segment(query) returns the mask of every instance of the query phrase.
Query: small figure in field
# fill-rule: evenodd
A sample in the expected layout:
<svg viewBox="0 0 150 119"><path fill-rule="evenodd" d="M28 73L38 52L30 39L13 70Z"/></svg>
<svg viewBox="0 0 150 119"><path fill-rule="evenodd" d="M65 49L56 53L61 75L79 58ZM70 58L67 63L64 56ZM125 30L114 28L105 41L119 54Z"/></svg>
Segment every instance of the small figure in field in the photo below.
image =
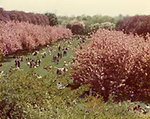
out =
<svg viewBox="0 0 150 119"><path fill-rule="evenodd" d="M15 60L15 67L19 66L17 64L17 60Z"/></svg>
<svg viewBox="0 0 150 119"><path fill-rule="evenodd" d="M0 68L1 67L4 65L0 64Z"/></svg>
<svg viewBox="0 0 150 119"><path fill-rule="evenodd" d="M31 69L32 67L33 69L33 60L30 60L29 64Z"/></svg>
<svg viewBox="0 0 150 119"><path fill-rule="evenodd" d="M48 50L49 55L51 55L52 51L53 51L52 47L49 47Z"/></svg>
<svg viewBox="0 0 150 119"><path fill-rule="evenodd" d="M82 43L85 43L85 40L82 40Z"/></svg>
<svg viewBox="0 0 150 119"><path fill-rule="evenodd" d="M0 78L4 73L4 71L0 70Z"/></svg>
<svg viewBox="0 0 150 119"><path fill-rule="evenodd" d="M50 45L47 45L47 48L50 48Z"/></svg>
<svg viewBox="0 0 150 119"><path fill-rule="evenodd" d="M41 62L41 59L38 59L37 61L37 65L40 66Z"/></svg>
<svg viewBox="0 0 150 119"><path fill-rule="evenodd" d="M52 52L53 50L53 48L51 47L49 47L49 52Z"/></svg>
<svg viewBox="0 0 150 119"><path fill-rule="evenodd" d="M17 60L17 64L18 66L16 67L20 68L20 60Z"/></svg>
<svg viewBox="0 0 150 119"><path fill-rule="evenodd" d="M23 56L21 56L20 59L21 62L23 62Z"/></svg>
<svg viewBox="0 0 150 119"><path fill-rule="evenodd" d="M29 61L31 59L28 57L26 57L26 61Z"/></svg>
<svg viewBox="0 0 150 119"><path fill-rule="evenodd" d="M58 66L59 62L59 58L57 56L57 62L56 62Z"/></svg>
<svg viewBox="0 0 150 119"><path fill-rule="evenodd" d="M68 62L68 64L65 60L64 62L64 66L68 66L72 63Z"/></svg>
<svg viewBox="0 0 150 119"><path fill-rule="evenodd" d="M37 66L35 65L37 65L35 61L33 59L32 61L32 68L37 68Z"/></svg>
<svg viewBox="0 0 150 119"><path fill-rule="evenodd" d="M57 56L60 60L62 57L62 53L58 53Z"/></svg>
<svg viewBox="0 0 150 119"><path fill-rule="evenodd" d="M134 111L140 111L141 110L141 106L139 105L138 105L134 107L133 110Z"/></svg>
<svg viewBox="0 0 150 119"><path fill-rule="evenodd" d="M63 56L66 56L67 55L67 51L65 49L63 52Z"/></svg>
<svg viewBox="0 0 150 119"><path fill-rule="evenodd" d="M148 113L149 109L148 111L149 108L147 108L147 105L144 109L140 107L139 110L141 112L144 114Z"/></svg>
<svg viewBox="0 0 150 119"><path fill-rule="evenodd" d="M59 75L63 74L61 73L63 72L59 69L58 68L56 74Z"/></svg>
<svg viewBox="0 0 150 119"><path fill-rule="evenodd" d="M56 74L60 75L68 70L65 68L57 68L57 70Z"/></svg>
<svg viewBox="0 0 150 119"><path fill-rule="evenodd" d="M58 52L57 57L60 58L60 53L59 54Z"/></svg>
<svg viewBox="0 0 150 119"><path fill-rule="evenodd" d="M64 89L66 87L62 85L63 84L59 82L57 84L57 89Z"/></svg>
<svg viewBox="0 0 150 119"><path fill-rule="evenodd" d="M41 52L42 58L44 58L46 57L46 52L45 50L42 54Z"/></svg>
<svg viewBox="0 0 150 119"><path fill-rule="evenodd" d="M52 70L52 66L45 66L42 68L48 71Z"/></svg>
<svg viewBox="0 0 150 119"><path fill-rule="evenodd" d="M90 88L89 92L89 96L92 96L92 88Z"/></svg>
<svg viewBox="0 0 150 119"><path fill-rule="evenodd" d="M9 71L10 73L14 68L14 66L10 66Z"/></svg>
<svg viewBox="0 0 150 119"><path fill-rule="evenodd" d="M64 66L66 66L67 62L65 60L64 62Z"/></svg>
<svg viewBox="0 0 150 119"><path fill-rule="evenodd" d="M147 105L144 109L139 105L138 105L134 107L133 110L134 111L139 111L144 114L148 113L149 109L148 111L149 107L147 109Z"/></svg>
<svg viewBox="0 0 150 119"><path fill-rule="evenodd" d="M150 106L147 104L145 107L143 114L145 114L149 112Z"/></svg>
<svg viewBox="0 0 150 119"><path fill-rule="evenodd" d="M36 51L31 54L34 56L35 56L40 52Z"/></svg>
<svg viewBox="0 0 150 119"><path fill-rule="evenodd" d="M59 52L61 50L61 46L59 44L58 48Z"/></svg>
<svg viewBox="0 0 150 119"><path fill-rule="evenodd" d="M28 60L27 65L30 66L30 61L29 62Z"/></svg>
<svg viewBox="0 0 150 119"><path fill-rule="evenodd" d="M15 61L15 66L16 68L20 68L20 61L21 60L17 59Z"/></svg>
<svg viewBox="0 0 150 119"><path fill-rule="evenodd" d="M73 57L72 59L73 63L75 63L75 59Z"/></svg>
<svg viewBox="0 0 150 119"><path fill-rule="evenodd" d="M69 45L73 45L72 44L69 40L68 43Z"/></svg>
<svg viewBox="0 0 150 119"><path fill-rule="evenodd" d="M57 84L57 89L61 89L62 85L60 82L58 83Z"/></svg>
<svg viewBox="0 0 150 119"><path fill-rule="evenodd" d="M60 58L62 58L62 53L60 53Z"/></svg>
<svg viewBox="0 0 150 119"><path fill-rule="evenodd" d="M53 56L53 62L56 62L57 60L57 56Z"/></svg>

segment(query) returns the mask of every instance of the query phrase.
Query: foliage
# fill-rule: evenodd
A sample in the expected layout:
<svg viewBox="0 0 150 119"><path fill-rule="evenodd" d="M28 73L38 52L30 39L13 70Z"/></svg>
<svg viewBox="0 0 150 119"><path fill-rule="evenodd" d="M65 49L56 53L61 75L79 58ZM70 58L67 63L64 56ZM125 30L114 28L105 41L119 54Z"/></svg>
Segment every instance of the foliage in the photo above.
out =
<svg viewBox="0 0 150 119"><path fill-rule="evenodd" d="M0 43L2 47L0 49L3 55L11 54L17 52L15 51L24 50L31 50L36 48L40 46L45 46L43 45L49 44L52 42L54 42L63 38L66 38L72 35L71 31L61 26L57 27L45 26L35 25L27 23L11 22L6 22L8 23L1 22L0 25L0 35L1 43Z"/></svg>
<svg viewBox="0 0 150 119"><path fill-rule="evenodd" d="M81 21L79 21L75 19L71 21L64 21L63 20L62 25L71 30L73 34L83 35L85 31L85 24Z"/></svg>
<svg viewBox="0 0 150 119"><path fill-rule="evenodd" d="M114 30L115 28L115 24L113 23L107 22L103 22L105 23L101 23L100 27L108 30Z"/></svg>
<svg viewBox="0 0 150 119"><path fill-rule="evenodd" d="M124 32L125 33L129 33L127 34L131 33L135 34L142 35L146 36L148 32L149 34L150 32L150 28L149 30L150 26L150 17L149 15L145 16L147 15L140 15L142 16L136 15L138 16L127 17L121 20L118 23L116 27L117 30L120 30Z"/></svg>
<svg viewBox="0 0 150 119"><path fill-rule="evenodd" d="M53 118L61 116L63 111L63 116L66 116L65 113L67 114L69 110L70 106L73 106L74 104L73 100L77 99L78 101L78 96L87 88L81 88L77 90L72 91L68 88L64 89L61 90L57 89L57 82L59 81L59 77L56 76L58 75L52 75L56 73L52 72L50 74L50 80L48 76L46 79L46 77L39 79L34 74L33 72L25 73L21 71L16 70L10 74L3 79L0 80L0 85L1 83L0 90L0 115L3 119L10 118L21 119L26 118L30 119L34 118L38 119L43 118ZM66 79L61 79L62 81L61 81L63 84L63 80L66 81L64 80ZM67 95L69 94L70 96Z"/></svg>
<svg viewBox="0 0 150 119"><path fill-rule="evenodd" d="M27 22L34 24L41 25L49 25L49 20L47 16L42 14L27 13L26 13L22 11L9 11L3 10L1 7L0 12L0 21L2 21L7 22L11 20L12 21Z"/></svg>
<svg viewBox="0 0 150 119"><path fill-rule="evenodd" d="M45 14L48 18L50 26L54 26L58 24L58 20L56 15L52 13L45 13Z"/></svg>
<svg viewBox="0 0 150 119"><path fill-rule="evenodd" d="M5 79L0 79L0 117L3 119L27 119L25 118L32 119L70 119L70 118L74 119L78 118L79 119L88 118L86 119L101 118L99 119L108 118L116 119L123 118L138 119L140 117L130 111L128 111L128 107L129 105L125 102L123 102L121 106L113 102L111 102L111 100L106 103L104 103L102 99L98 97L89 96L85 96L85 98L80 98L80 96L83 92L84 91L88 89L88 86L83 86L78 89L74 90L71 90L67 87L63 89L57 89L57 82L62 82L62 84L69 75L67 73L63 78L59 77L52 72L51 71L50 75L39 79L34 74L33 72L26 73L17 70L5 77Z"/></svg>
<svg viewBox="0 0 150 119"><path fill-rule="evenodd" d="M71 22L72 20L76 19L78 21L83 21L85 25L86 26L90 26L97 23L101 24L102 23L107 22L114 23L115 24L119 22L117 21L121 21L119 20L125 17L121 15L119 15L114 17L106 16L98 15L90 16L86 15L83 15L79 16L73 16L69 17L65 16L58 16L58 23L61 24L65 21Z"/></svg>
<svg viewBox="0 0 150 119"><path fill-rule="evenodd" d="M90 83L91 84L94 91L98 92L107 100L109 95L112 94L117 97L121 98L121 97L125 99L124 96L127 95L132 99L132 98L137 99L142 96L149 97L150 93L149 83L150 73L149 75L150 69L150 62L149 64L150 56L150 40L146 41L142 38L138 36L130 35L126 35L121 32L104 30L100 29L99 29L96 34L93 35L92 38L91 42L89 44L82 47L82 50L76 50L76 56L75 61L76 61L73 67L72 68L77 72L72 74L73 79L76 84L77 82L77 85L82 84Z"/></svg>
<svg viewBox="0 0 150 119"><path fill-rule="evenodd" d="M69 67L67 67L68 71L67 71L61 75L56 75L56 67L60 67L64 66L63 63L64 60L71 62L71 58L74 53L69 51L71 47L72 48L78 46L79 40L74 40L78 36L74 36L74 39L67 41L66 39L62 41L57 42L56 41L52 47L54 51L51 55L56 55L58 48L57 46L66 47L68 48L67 56L60 61L59 65L53 65L48 55L46 59L43 59L41 64L42 70L40 68L28 70L29 72L26 73L26 68L21 66L21 69L14 69L10 71L12 72L6 73L4 70L4 76L5 77L1 76L0 81L0 118L3 119L95 119L118 119L122 118L133 119L141 119L141 117L144 119L149 119L148 114L139 116L135 111L133 114L132 108L130 111L129 108L130 104L127 102L120 102L119 104L114 102L110 96L108 102L104 102L101 96L93 92L95 96L90 95L87 93L91 85L83 85L77 89L71 90L68 85L72 85L73 80L70 77L70 73L73 72ZM39 75L43 74L43 66L45 69L45 65L46 66L48 74L45 76L39 78ZM63 89L58 89L57 84L60 83L63 85ZM35 70L39 70L40 74L36 73L35 74ZM5 64L2 69L9 66ZM44 47L41 52L46 51ZM31 58L31 54L26 56ZM73 45L67 46L68 43ZM6 62L9 63L11 62Z"/></svg>
<svg viewBox="0 0 150 119"><path fill-rule="evenodd" d="M121 15L113 17L107 16L98 15L90 16L82 15L80 16L74 16L70 17L64 16L58 16L58 23L62 25L67 27L67 28L71 29L73 21L72 23L72 21L76 20L78 22L82 22L84 24L84 28L82 34L87 35L95 33L99 28L100 27L104 28L105 27L107 29L114 29L115 26L118 22L119 21L125 17Z"/></svg>
<svg viewBox="0 0 150 119"><path fill-rule="evenodd" d="M72 24L71 23L67 23L66 25L66 29L67 28L71 29L72 28Z"/></svg>
<svg viewBox="0 0 150 119"><path fill-rule="evenodd" d="M73 22L71 26L71 30L73 34L83 34L84 30L84 23L76 21L74 22Z"/></svg>

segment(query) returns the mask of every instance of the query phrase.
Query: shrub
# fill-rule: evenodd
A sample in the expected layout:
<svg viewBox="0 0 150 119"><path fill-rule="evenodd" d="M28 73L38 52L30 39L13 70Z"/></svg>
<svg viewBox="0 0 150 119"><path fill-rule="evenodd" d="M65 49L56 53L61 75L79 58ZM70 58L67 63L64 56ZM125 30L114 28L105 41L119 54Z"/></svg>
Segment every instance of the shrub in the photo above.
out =
<svg viewBox="0 0 150 119"><path fill-rule="evenodd" d="M128 17L121 20L118 23L116 27L117 30L120 30L124 32L125 33L131 33L145 36L147 33L150 33L150 28L149 30L150 26L150 15L146 16L146 15L137 16L139 15L136 16Z"/></svg>
<svg viewBox="0 0 150 119"><path fill-rule="evenodd" d="M88 35L89 34L93 34L94 33L99 29L100 25L99 23L97 23L90 25L86 25L84 30L84 34Z"/></svg>
<svg viewBox="0 0 150 119"><path fill-rule="evenodd" d="M71 30L73 34L83 34L84 30L84 23L76 21L72 23L72 25Z"/></svg>
<svg viewBox="0 0 150 119"><path fill-rule="evenodd" d="M73 101L76 100L79 104L79 100L78 98L82 93L85 88L83 87L79 89L72 91L68 88L62 89L57 89L57 85L59 78L55 75L54 71L49 73L51 74L47 77L39 78L38 79L34 72L30 72L26 73L22 71L15 70L12 73L5 77L5 79L0 78L0 115L1 119L36 119L43 119L54 118L58 119L61 117L65 119L65 117L68 118L72 116L75 118L79 111L78 110L79 109L76 105ZM66 77L60 80L62 83L66 82ZM85 114L81 111L79 112L81 112L80 116L84 115ZM82 110L85 108L81 107ZM76 106L76 110L74 107Z"/></svg>
<svg viewBox="0 0 150 119"><path fill-rule="evenodd" d="M45 15L41 14L27 13L26 13L22 11L9 11L3 10L1 7L0 10L0 21L2 21L7 22L11 20L12 21L27 22L34 24L41 25L47 25L51 24L49 22L49 18Z"/></svg>
<svg viewBox="0 0 150 119"><path fill-rule="evenodd" d="M100 93L106 99L108 98L109 94L112 94L123 98L122 96L127 94L130 98L136 96L135 100L136 99L142 95L149 97L150 93L150 87L149 89L150 81L149 82L150 74L150 61L149 63L150 55L150 40L146 41L142 38L138 36L130 35L126 35L121 32L104 30L100 29L99 29L96 34L93 35L92 38L91 42L86 46L84 46L82 50L76 50L76 54L75 63L73 67L72 68L77 72L72 74L73 79L75 84L79 86L83 84L90 83L92 86L93 90Z"/></svg>
<svg viewBox="0 0 150 119"><path fill-rule="evenodd" d="M114 30L115 28L115 24L110 22L105 22L101 23L100 27L108 30Z"/></svg>
<svg viewBox="0 0 150 119"><path fill-rule="evenodd" d="M36 48L40 46L45 46L43 45L49 44L56 41L70 36L71 35L72 35L70 30L65 28L61 26L57 27L45 26L35 25L27 23L22 23L16 22L18 23L12 22L6 22L8 23L1 22L0 25L0 35L1 43L0 41L1 46L0 49L2 54L5 55L11 54L17 52L15 51L24 50L31 50Z"/></svg>
<svg viewBox="0 0 150 119"><path fill-rule="evenodd" d="M58 24L58 20L56 15L52 13L47 13L45 14L48 18L50 26L54 26Z"/></svg>
<svg viewBox="0 0 150 119"><path fill-rule="evenodd" d="M71 29L72 28L72 24L71 23L67 23L66 25L66 29L67 28Z"/></svg>

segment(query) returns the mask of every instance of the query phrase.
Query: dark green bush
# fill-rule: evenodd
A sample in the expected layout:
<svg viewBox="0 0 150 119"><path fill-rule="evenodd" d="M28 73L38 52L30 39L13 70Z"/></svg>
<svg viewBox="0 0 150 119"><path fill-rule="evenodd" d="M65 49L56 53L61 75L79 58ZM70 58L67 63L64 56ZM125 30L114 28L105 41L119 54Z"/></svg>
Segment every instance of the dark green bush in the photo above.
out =
<svg viewBox="0 0 150 119"><path fill-rule="evenodd" d="M56 15L52 13L46 13L44 14L48 17L50 25L50 26L54 26L58 24L58 20Z"/></svg>

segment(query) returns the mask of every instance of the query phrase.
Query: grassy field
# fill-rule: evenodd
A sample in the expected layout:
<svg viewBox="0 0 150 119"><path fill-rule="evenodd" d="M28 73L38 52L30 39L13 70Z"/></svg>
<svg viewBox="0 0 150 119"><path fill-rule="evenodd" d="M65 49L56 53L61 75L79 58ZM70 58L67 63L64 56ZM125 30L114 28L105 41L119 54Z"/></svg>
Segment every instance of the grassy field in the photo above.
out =
<svg viewBox="0 0 150 119"><path fill-rule="evenodd" d="M24 55L22 54L23 55L18 54L18 56L23 56L23 62L21 62L21 64L20 69L21 69L26 72L33 71L38 74L42 76L44 76L48 74L49 73L44 67L52 66L54 68L52 69L62 68L66 68L69 66L64 66L64 60L67 63L72 63L72 59L75 55L74 51L74 48L80 48L81 43L81 40L79 40L75 38L76 39L66 40L65 42L63 41L57 41L57 43L54 43L49 46L54 50L50 53L49 54L49 50L46 46L40 50L39 49L39 54L38 54L35 56L32 55L32 53L28 53ZM5 74L9 73L9 69L12 67L16 68L15 67L15 60L17 59L12 57L15 55L11 55L9 56L4 58L2 62L1 61L2 67L0 67L0 70L4 71ZM40 58L42 61L40 66L36 68L31 68L27 65L27 61L24 59L27 57L31 59L36 60L38 58ZM53 61L53 56L57 55L58 52L62 52L62 48L67 48L67 55L63 57L60 59L58 64L54 62ZM44 58L43 59L41 54L42 52L46 52L46 57ZM60 51L58 50L58 46L61 46L61 50Z"/></svg>

